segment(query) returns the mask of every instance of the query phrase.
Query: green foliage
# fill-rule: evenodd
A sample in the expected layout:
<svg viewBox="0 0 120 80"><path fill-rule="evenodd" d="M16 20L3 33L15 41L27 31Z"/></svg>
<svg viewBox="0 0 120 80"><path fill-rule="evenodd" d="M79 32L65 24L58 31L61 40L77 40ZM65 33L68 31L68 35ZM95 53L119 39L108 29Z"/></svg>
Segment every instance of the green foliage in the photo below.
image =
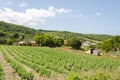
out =
<svg viewBox="0 0 120 80"><path fill-rule="evenodd" d="M102 50L104 50L106 52L119 50L120 48L120 36L114 36L113 38L103 41L100 45L102 46L100 46Z"/></svg>
<svg viewBox="0 0 120 80"><path fill-rule="evenodd" d="M12 45L13 44L13 40L11 39L7 39L6 42L7 45Z"/></svg>
<svg viewBox="0 0 120 80"><path fill-rule="evenodd" d="M84 37L95 40L100 41L106 40L112 38L112 36L110 35L98 34L85 34Z"/></svg>
<svg viewBox="0 0 120 80"><path fill-rule="evenodd" d="M19 38L19 34L17 33L13 33L12 38L17 39L15 38Z"/></svg>
<svg viewBox="0 0 120 80"><path fill-rule="evenodd" d="M0 66L0 80L3 80L3 69L1 63Z"/></svg>
<svg viewBox="0 0 120 80"><path fill-rule="evenodd" d="M8 39L9 38L14 40L12 41L16 41L14 42L22 40L28 37L32 37L31 38L35 35L35 33L38 31L30 28L27 28L27 27L13 24L4 22L2 21L0 21L0 39L1 41L1 37L5 39L4 40ZM3 39L2 38L2 40L3 40Z"/></svg>
<svg viewBox="0 0 120 80"><path fill-rule="evenodd" d="M100 34L102 35L87 34L76 33L65 31L53 31L41 30L37 30L29 28L24 26L18 25L13 24L4 22L2 21L0 21L0 41L3 41L3 38L5 40L9 38L13 40L15 42L22 41L27 38L33 38L35 35L43 33L47 35L51 35L49 36L56 38L60 38L64 40L64 41L68 41L75 37L76 37L82 41L90 40L91 41L100 41L108 39L112 37L113 36L108 35L104 35ZM60 44L56 44L56 45L61 46ZM2 42L2 44L6 44L3 42ZM54 46L52 45L50 44L50 46ZM51 41L51 39L48 40Z"/></svg>
<svg viewBox="0 0 120 80"><path fill-rule="evenodd" d="M0 44L5 44L6 42L5 38L0 38Z"/></svg>
<svg viewBox="0 0 120 80"><path fill-rule="evenodd" d="M68 75L65 80L80 80L80 78L74 73L72 73Z"/></svg>
<svg viewBox="0 0 120 80"><path fill-rule="evenodd" d="M112 51L113 49L113 43L111 43L111 40L106 40L102 42L101 45L101 49L105 51L106 52Z"/></svg>
<svg viewBox="0 0 120 80"><path fill-rule="evenodd" d="M80 49L82 44L80 40L79 39L75 39L75 38L71 40L70 43L71 47L74 49Z"/></svg>
<svg viewBox="0 0 120 80"><path fill-rule="evenodd" d="M34 39L37 43L37 44L41 46L45 46L54 47L54 45L53 38L48 35L44 34L38 34L40 35L36 35L34 38Z"/></svg>
<svg viewBox="0 0 120 80"><path fill-rule="evenodd" d="M61 38L54 38L54 43L56 47L62 47L60 46L64 45L64 40Z"/></svg>
<svg viewBox="0 0 120 80"><path fill-rule="evenodd" d="M34 40L36 41L38 45L42 46L55 47L59 47L63 45L64 44L64 40L60 38L55 38L48 35L41 33L43 34L41 34L34 36Z"/></svg>
<svg viewBox="0 0 120 80"><path fill-rule="evenodd" d="M97 41L101 41L109 39L113 37L114 36L109 35L99 34L88 34L76 33L65 31L48 31L44 32L52 36L57 36L61 37L65 40L68 40L74 37L76 37L82 41L85 41L87 40L94 41L92 40Z"/></svg>
<svg viewBox="0 0 120 80"><path fill-rule="evenodd" d="M39 35L34 36L34 39L38 45L42 46L43 40L43 34Z"/></svg>
<svg viewBox="0 0 120 80"><path fill-rule="evenodd" d="M6 36L6 33L2 31L0 31L0 37L2 37Z"/></svg>

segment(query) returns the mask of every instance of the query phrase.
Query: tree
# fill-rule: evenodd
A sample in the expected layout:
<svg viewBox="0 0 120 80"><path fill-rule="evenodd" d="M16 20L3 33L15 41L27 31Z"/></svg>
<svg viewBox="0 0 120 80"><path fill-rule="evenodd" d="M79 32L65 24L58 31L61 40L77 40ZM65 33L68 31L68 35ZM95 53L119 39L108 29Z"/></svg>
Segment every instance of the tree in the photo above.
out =
<svg viewBox="0 0 120 80"><path fill-rule="evenodd" d="M34 36L34 40L36 41L38 45L42 46L55 47L60 47L64 44L64 40L60 38L58 38L52 37L46 34L41 33L41 34Z"/></svg>
<svg viewBox="0 0 120 80"><path fill-rule="evenodd" d="M82 44L80 40L78 39L74 39L76 38L72 39L70 43L72 48L74 49L78 49L76 50L80 49Z"/></svg>
<svg viewBox="0 0 120 80"><path fill-rule="evenodd" d="M106 40L102 41L101 45L100 46L103 51L107 52L112 51L116 51L116 49L120 49L120 36L114 36L113 38Z"/></svg>
<svg viewBox="0 0 120 80"><path fill-rule="evenodd" d="M15 38L13 39L19 38L19 34L17 33L13 33L12 37Z"/></svg>
<svg viewBox="0 0 120 80"><path fill-rule="evenodd" d="M55 45L53 39L53 38L48 35L41 33L43 34L36 35L34 38L34 39L37 43L37 44L41 46L45 46L54 47Z"/></svg>
<svg viewBox="0 0 120 80"><path fill-rule="evenodd" d="M42 45L42 46L55 47L54 40L51 36L48 35L44 35L43 38L44 39Z"/></svg>
<svg viewBox="0 0 120 80"><path fill-rule="evenodd" d="M7 45L12 45L13 44L13 40L11 39L7 39L6 42Z"/></svg>
<svg viewBox="0 0 120 80"><path fill-rule="evenodd" d="M0 44L5 44L6 41L5 38L0 38Z"/></svg>
<svg viewBox="0 0 120 80"><path fill-rule="evenodd" d="M40 34L35 36L34 35L34 39L39 46L42 46L44 39L44 34Z"/></svg>
<svg viewBox="0 0 120 80"><path fill-rule="evenodd" d="M55 38L54 41L54 43L56 47L60 47L64 44L64 40L61 38Z"/></svg>
<svg viewBox="0 0 120 80"><path fill-rule="evenodd" d="M102 42L101 45L101 49L106 52L112 51L113 49L113 45L112 40L106 40Z"/></svg>

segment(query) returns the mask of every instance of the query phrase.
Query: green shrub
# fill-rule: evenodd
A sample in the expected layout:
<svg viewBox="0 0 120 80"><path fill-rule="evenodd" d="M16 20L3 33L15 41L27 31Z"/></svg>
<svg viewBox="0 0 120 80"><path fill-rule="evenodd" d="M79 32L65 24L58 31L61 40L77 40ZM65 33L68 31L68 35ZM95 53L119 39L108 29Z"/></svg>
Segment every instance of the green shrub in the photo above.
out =
<svg viewBox="0 0 120 80"><path fill-rule="evenodd" d="M0 80L3 80L3 69L1 64L0 67Z"/></svg>

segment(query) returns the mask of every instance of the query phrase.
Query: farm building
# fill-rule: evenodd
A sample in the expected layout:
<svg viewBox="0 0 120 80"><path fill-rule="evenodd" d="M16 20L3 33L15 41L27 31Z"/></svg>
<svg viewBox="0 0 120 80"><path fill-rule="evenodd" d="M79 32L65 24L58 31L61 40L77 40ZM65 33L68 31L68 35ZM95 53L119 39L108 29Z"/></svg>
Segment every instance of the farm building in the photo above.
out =
<svg viewBox="0 0 120 80"><path fill-rule="evenodd" d="M20 45L23 46L23 45L36 46L36 42L34 41L21 41L16 44Z"/></svg>
<svg viewBox="0 0 120 80"><path fill-rule="evenodd" d="M100 56L101 55L100 51L93 49L95 48L91 48L87 51L86 52L86 53L95 55Z"/></svg>
<svg viewBox="0 0 120 80"><path fill-rule="evenodd" d="M83 43L83 46L86 47L92 44L88 41L87 41Z"/></svg>

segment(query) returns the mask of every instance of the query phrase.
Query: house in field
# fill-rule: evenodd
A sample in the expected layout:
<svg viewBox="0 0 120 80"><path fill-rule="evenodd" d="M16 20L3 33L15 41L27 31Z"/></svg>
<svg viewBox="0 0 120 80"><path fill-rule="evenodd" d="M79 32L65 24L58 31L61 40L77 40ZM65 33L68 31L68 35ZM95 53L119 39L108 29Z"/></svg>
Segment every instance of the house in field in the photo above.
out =
<svg viewBox="0 0 120 80"><path fill-rule="evenodd" d="M100 55L100 51L96 50L93 50L93 55L94 55L100 56L101 54Z"/></svg>
<svg viewBox="0 0 120 80"><path fill-rule="evenodd" d="M24 45L31 46L36 46L36 42L32 40L29 41L27 40L28 41L24 40L26 41L21 41L17 43L17 45L24 46Z"/></svg>
<svg viewBox="0 0 120 80"><path fill-rule="evenodd" d="M95 48L91 48L87 51L86 52L86 53L91 54L98 56L101 56L102 55L99 50L95 50Z"/></svg>
<svg viewBox="0 0 120 80"><path fill-rule="evenodd" d="M21 41L16 44L22 46L26 43L25 41Z"/></svg>
<svg viewBox="0 0 120 80"><path fill-rule="evenodd" d="M91 45L92 44L88 41L87 41L83 43L83 46L86 47Z"/></svg>
<svg viewBox="0 0 120 80"><path fill-rule="evenodd" d="M31 46L36 46L38 44L34 41L30 41Z"/></svg>

